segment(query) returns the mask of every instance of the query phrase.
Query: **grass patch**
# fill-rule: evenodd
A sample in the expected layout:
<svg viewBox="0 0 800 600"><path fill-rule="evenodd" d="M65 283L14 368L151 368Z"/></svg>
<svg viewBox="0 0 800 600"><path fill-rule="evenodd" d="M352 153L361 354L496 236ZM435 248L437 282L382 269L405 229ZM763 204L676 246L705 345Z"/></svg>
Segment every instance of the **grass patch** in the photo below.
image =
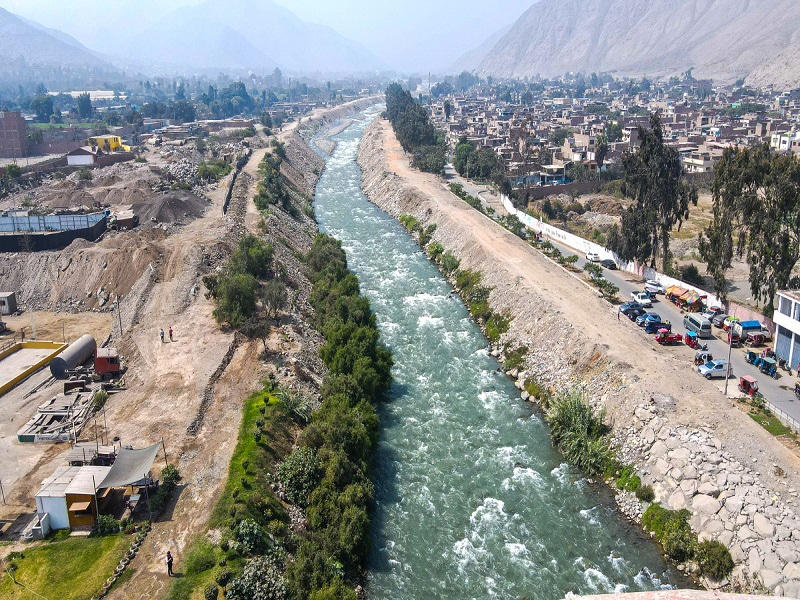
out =
<svg viewBox="0 0 800 600"><path fill-rule="evenodd" d="M61 536L25 551L11 559L16 566L15 576L18 581L44 597L65 600L86 600L96 593L110 576L130 545L132 537L122 534L96 537L73 537L62 540ZM35 597L5 575L0 582L0 597L9 600L27 600Z"/></svg>
<svg viewBox="0 0 800 600"><path fill-rule="evenodd" d="M525 358L528 352L528 347L523 345L507 352L502 366L504 371L509 371L515 369L519 369L523 366Z"/></svg>
<svg viewBox="0 0 800 600"><path fill-rule="evenodd" d="M291 421L284 406L268 388L252 395L245 401L237 444L230 462L227 482L211 513L210 527L223 529L223 540L233 537L235 525L243 519L252 519L266 532L280 538L285 532L289 520L284 508L270 489L273 465L291 451L292 433L288 426ZM212 582L223 567L231 570L235 576L242 571L245 561L239 552L226 550L209 542L202 534L192 542L178 568L185 576L172 580L167 596L168 600L203 599L203 589ZM261 432L259 443L253 433L257 430Z"/></svg>
<svg viewBox="0 0 800 600"><path fill-rule="evenodd" d="M486 322L486 333L491 342L496 343L502 335L508 331L512 317L502 314L492 313L491 317Z"/></svg>
<svg viewBox="0 0 800 600"><path fill-rule="evenodd" d="M779 420L776 416L766 409L760 409L753 407L748 413L750 417L770 433L775 436L779 436L794 435L793 431Z"/></svg>

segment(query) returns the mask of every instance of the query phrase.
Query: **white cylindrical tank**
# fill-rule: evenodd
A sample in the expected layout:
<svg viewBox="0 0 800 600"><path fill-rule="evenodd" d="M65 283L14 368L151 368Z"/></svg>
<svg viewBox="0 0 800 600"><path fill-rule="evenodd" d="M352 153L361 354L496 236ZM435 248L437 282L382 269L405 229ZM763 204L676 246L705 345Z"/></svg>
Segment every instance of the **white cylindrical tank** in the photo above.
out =
<svg viewBox="0 0 800 600"><path fill-rule="evenodd" d="M58 379L66 378L66 372L82 365L90 358L94 355L96 348L96 342L91 335L85 334L71 344L50 362L50 368L52 376Z"/></svg>

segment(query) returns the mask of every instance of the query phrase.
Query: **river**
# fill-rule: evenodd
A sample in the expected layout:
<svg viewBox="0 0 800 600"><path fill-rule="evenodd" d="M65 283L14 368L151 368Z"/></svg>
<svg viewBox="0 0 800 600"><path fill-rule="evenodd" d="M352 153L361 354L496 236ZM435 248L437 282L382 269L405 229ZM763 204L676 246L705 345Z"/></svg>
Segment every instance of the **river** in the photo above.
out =
<svg viewBox="0 0 800 600"><path fill-rule="evenodd" d="M578 594L660 589L676 583L680 575L667 566L656 546L618 516L609 492L586 483L551 446L546 425L487 352L487 342L450 286L397 221L369 202L360 190L361 174L355 158L363 130L377 112L374 108L333 139L338 143L317 186L315 208L320 229L340 240L377 317L383 341L394 350L394 383L385 403L379 407L382 431L376 466L376 499L369 581L371 597L382 600L445 598L522 598L556 600L571 592Z"/></svg>

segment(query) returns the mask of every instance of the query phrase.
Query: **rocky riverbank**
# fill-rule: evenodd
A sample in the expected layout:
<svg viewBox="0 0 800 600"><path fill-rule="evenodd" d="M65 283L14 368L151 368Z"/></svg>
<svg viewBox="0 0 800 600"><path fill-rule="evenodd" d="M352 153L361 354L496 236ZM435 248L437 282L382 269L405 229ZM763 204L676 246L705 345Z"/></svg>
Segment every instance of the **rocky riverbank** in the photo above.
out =
<svg viewBox="0 0 800 600"><path fill-rule="evenodd" d="M370 199L393 216L412 214L425 227L436 223L434 238L459 259L462 267L483 273L483 284L492 288L489 300L493 310L514 318L492 353L502 359L510 350L526 347L523 366L508 371L521 389L528 380L557 392L580 388L595 407L605 409L620 459L635 466L643 482L653 485L658 503L673 509L685 508L691 512L691 524L701 540L716 539L728 547L737 566L731 576L721 582L705 581L706 586L737 591L757 590L800 599L800 521L797 498L800 481L797 458L708 382L697 376L676 352L655 347L651 340L615 318L615 309L559 266L452 195L440 179L411 170L387 123L379 118L366 130L359 152L359 163L364 173L362 188ZM631 494L619 494L620 508L631 518L639 521L643 507Z"/></svg>

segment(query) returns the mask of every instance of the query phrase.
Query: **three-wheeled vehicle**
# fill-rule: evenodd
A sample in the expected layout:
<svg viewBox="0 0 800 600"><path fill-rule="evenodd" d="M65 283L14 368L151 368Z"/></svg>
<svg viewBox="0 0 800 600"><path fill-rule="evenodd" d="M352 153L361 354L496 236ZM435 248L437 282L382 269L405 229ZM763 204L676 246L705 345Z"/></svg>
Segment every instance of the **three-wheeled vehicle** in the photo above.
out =
<svg viewBox="0 0 800 600"><path fill-rule="evenodd" d="M693 331L687 331L684 337L684 341L687 346L693 349L697 349L699 345L697 332Z"/></svg>
<svg viewBox="0 0 800 600"><path fill-rule="evenodd" d="M656 342L662 345L681 344L683 337L680 333L671 333L667 328L662 328L654 338Z"/></svg>
<svg viewBox="0 0 800 600"><path fill-rule="evenodd" d="M752 397L754 397L758 391L758 383L756 379L750 376L741 376L739 382L738 387L741 392Z"/></svg>
<svg viewBox="0 0 800 600"><path fill-rule="evenodd" d="M745 349L745 359L747 363L757 366L759 365L761 357L757 351L750 349Z"/></svg>
<svg viewBox="0 0 800 600"><path fill-rule="evenodd" d="M776 379L777 379L778 375L777 364L774 358L766 357L760 358L759 370L764 373Z"/></svg>
<svg viewBox="0 0 800 600"><path fill-rule="evenodd" d="M800 397L800 379L797 379L795 383L794 390L795 394L799 399Z"/></svg>
<svg viewBox="0 0 800 600"><path fill-rule="evenodd" d="M713 356L711 352L707 350L697 350L694 359L694 364L697 366L701 365L713 360Z"/></svg>
<svg viewBox="0 0 800 600"><path fill-rule="evenodd" d="M745 346L756 347L764 345L766 340L765 335L758 333L748 333L745 342Z"/></svg>

